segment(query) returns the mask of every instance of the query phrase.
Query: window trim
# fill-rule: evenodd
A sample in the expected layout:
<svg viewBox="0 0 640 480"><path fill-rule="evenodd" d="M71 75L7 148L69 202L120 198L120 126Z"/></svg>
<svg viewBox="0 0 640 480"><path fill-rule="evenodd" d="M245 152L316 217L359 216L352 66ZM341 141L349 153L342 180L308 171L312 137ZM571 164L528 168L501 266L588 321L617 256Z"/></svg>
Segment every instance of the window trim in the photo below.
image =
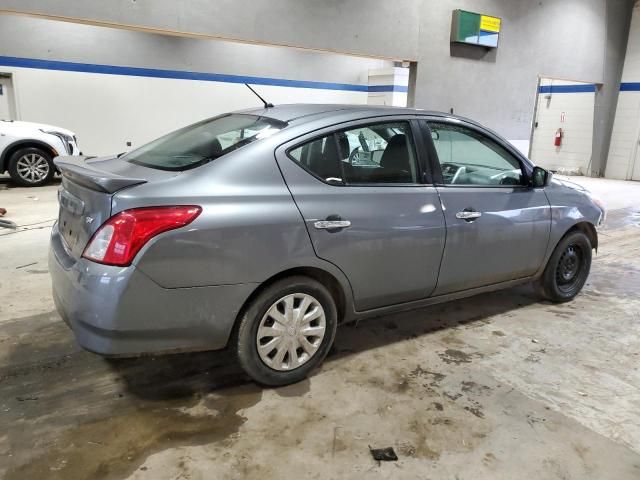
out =
<svg viewBox="0 0 640 480"><path fill-rule="evenodd" d="M322 133L308 137L303 141L285 148L285 156L316 179L326 185L333 187L414 187L434 186L433 182L428 184L427 180L431 180L429 169L425 167L423 160L424 152L419 143L423 138L417 123L420 117L412 116L401 116L397 118L391 117L374 117L352 120L344 124L334 125L321 129ZM403 122L408 124L413 146L417 181L409 183L346 183L344 175L344 170L341 163L342 177L342 183L330 183L321 178L293 157L290 152L307 144L322 138L331 136L337 153L340 158L340 152L337 134L351 130L360 126L380 125Z"/></svg>
<svg viewBox="0 0 640 480"><path fill-rule="evenodd" d="M530 165L521 158L520 155L515 154L513 147L507 144L500 138L491 132L484 129L472 123L455 118L439 117L423 117L421 120L421 130L424 140L428 145L430 164L434 177L434 185L438 187L457 188L512 189L525 190L531 188L531 172ZM498 184L494 185L466 184L445 184L442 174L441 164L432 138L430 126L431 123L442 124L446 126L456 126L471 130L481 135L486 139L503 148L512 158L518 162L525 183L520 185L502 185Z"/></svg>

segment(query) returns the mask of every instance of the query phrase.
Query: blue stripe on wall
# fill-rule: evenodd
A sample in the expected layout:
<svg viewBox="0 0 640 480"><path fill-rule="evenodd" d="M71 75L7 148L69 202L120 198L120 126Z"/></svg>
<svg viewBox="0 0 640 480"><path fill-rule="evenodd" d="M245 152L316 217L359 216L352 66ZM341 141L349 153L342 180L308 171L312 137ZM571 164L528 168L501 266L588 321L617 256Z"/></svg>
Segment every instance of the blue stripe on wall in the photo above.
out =
<svg viewBox="0 0 640 480"><path fill-rule="evenodd" d="M400 85L378 85L376 86L368 86L368 92L397 92L408 93L408 87Z"/></svg>
<svg viewBox="0 0 640 480"><path fill-rule="evenodd" d="M596 91L596 84L585 84L583 85L547 85L539 87L539 93L592 93Z"/></svg>
<svg viewBox="0 0 640 480"><path fill-rule="evenodd" d="M0 65L15 67L90 73L144 77L178 79L233 83L287 87L364 92L407 92L409 88L405 86L391 85L369 86L365 85L312 81L282 79L276 78L248 76L158 69L93 64L48 60L33 59L17 57L0 56Z"/></svg>
<svg viewBox="0 0 640 480"><path fill-rule="evenodd" d="M621 91L640 91L640 82L623 82L625 83L621 83L620 90Z"/></svg>

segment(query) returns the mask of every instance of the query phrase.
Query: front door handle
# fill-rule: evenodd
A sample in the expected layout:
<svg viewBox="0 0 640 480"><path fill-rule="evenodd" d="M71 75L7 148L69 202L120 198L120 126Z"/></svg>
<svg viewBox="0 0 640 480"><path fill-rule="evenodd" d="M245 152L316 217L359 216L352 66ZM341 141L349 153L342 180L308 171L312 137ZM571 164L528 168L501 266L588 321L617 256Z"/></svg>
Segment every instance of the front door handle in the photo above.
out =
<svg viewBox="0 0 640 480"><path fill-rule="evenodd" d="M481 212L476 211L471 209L464 209L464 210L456 213L456 218L466 220L464 221L471 222L478 218L482 216Z"/></svg>
<svg viewBox="0 0 640 480"><path fill-rule="evenodd" d="M325 229L329 230L336 229L341 229L346 228L351 226L351 222L347 220L322 220L313 222L316 229Z"/></svg>

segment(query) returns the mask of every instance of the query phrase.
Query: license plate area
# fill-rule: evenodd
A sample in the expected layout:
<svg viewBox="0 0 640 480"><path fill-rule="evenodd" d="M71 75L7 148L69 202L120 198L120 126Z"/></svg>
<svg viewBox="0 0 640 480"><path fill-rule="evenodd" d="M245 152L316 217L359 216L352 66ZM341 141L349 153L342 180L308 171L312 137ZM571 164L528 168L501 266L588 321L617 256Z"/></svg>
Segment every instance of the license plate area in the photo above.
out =
<svg viewBox="0 0 640 480"><path fill-rule="evenodd" d="M83 201L73 195L65 190L60 190L59 201L60 205L60 209L58 227L63 239L68 246L69 250L73 250L77 242L82 229L81 221L85 206Z"/></svg>
<svg viewBox="0 0 640 480"><path fill-rule="evenodd" d="M68 248L68 250L72 250L76 244L78 239L78 228L75 224L74 220L71 215L67 212L65 210L61 209L58 225L59 230L65 243Z"/></svg>

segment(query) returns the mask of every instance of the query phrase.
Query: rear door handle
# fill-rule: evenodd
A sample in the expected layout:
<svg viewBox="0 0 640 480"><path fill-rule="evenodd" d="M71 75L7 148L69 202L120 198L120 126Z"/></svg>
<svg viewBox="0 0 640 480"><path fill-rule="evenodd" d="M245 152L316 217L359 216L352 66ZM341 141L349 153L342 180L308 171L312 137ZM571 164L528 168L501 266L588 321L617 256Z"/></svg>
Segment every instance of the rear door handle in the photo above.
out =
<svg viewBox="0 0 640 480"><path fill-rule="evenodd" d="M469 209L464 210L456 213L456 218L465 220L466 221L470 222L482 216L481 212Z"/></svg>
<svg viewBox="0 0 640 480"><path fill-rule="evenodd" d="M325 229L329 230L334 229L339 229L346 228L351 226L351 222L347 220L322 220L313 222L316 229Z"/></svg>
<svg viewBox="0 0 640 480"><path fill-rule="evenodd" d="M327 230L330 232L336 232L342 229L347 228L351 226L351 222L347 220L343 220L341 216L336 214L333 214L328 216L325 220L319 220L314 222L314 227L317 229L322 229Z"/></svg>

